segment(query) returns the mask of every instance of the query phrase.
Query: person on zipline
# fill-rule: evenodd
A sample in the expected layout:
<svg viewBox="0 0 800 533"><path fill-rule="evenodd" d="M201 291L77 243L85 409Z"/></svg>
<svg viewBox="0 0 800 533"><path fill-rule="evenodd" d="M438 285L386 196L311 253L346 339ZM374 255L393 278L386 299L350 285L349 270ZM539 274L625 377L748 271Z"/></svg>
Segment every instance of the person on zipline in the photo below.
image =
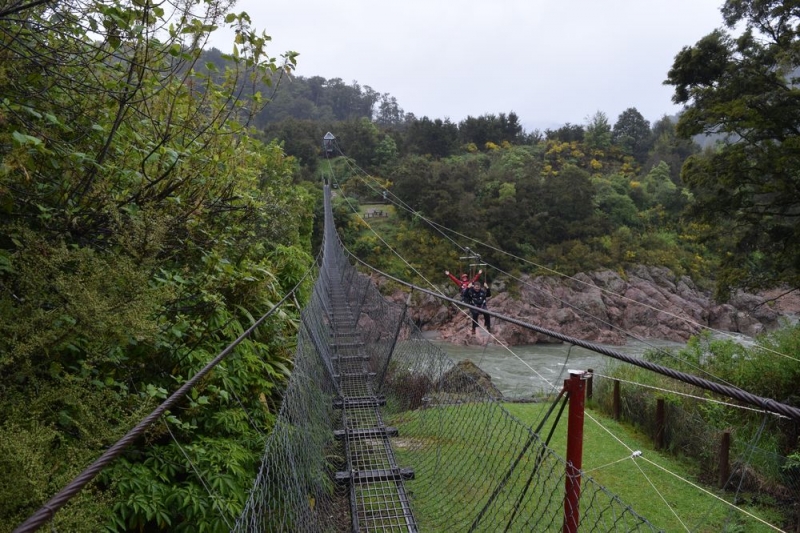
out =
<svg viewBox="0 0 800 533"><path fill-rule="evenodd" d="M460 279L451 274L449 270L445 270L445 274L459 287L462 300L466 302L465 298L465 294L466 290L470 288L470 285L478 280L483 272L482 270L479 270L472 280L469 280L469 276L465 273L460 274Z"/></svg>
<svg viewBox="0 0 800 533"><path fill-rule="evenodd" d="M486 309L487 307L486 300L492 295L489 287L485 282L482 288L480 282L476 279L472 284L472 286L467 288L464 295L464 301L469 304L475 307ZM474 336L478 321L479 314L483 314L484 318L484 325L487 331L491 333L490 315L471 308L470 312L472 319L472 333Z"/></svg>

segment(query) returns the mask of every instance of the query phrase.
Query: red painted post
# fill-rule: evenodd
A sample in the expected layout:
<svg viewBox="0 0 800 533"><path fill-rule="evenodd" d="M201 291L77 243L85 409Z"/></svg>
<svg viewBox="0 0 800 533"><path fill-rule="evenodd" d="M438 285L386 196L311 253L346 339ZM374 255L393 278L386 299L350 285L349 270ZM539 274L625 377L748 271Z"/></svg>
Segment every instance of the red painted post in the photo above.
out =
<svg viewBox="0 0 800 533"><path fill-rule="evenodd" d="M566 486L564 508L564 518L563 533L577 533L580 520L579 506L580 498L583 438L585 398L587 374L583 371L569 370L570 378L565 381L564 387L569 395L569 410L567 432L566 473Z"/></svg>

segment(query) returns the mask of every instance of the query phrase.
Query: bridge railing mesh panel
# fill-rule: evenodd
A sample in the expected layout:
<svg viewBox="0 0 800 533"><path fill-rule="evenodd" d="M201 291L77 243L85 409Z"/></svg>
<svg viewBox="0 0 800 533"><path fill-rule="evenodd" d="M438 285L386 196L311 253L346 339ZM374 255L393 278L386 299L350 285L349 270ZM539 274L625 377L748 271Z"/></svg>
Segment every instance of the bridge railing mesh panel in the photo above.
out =
<svg viewBox="0 0 800 533"><path fill-rule="evenodd" d="M405 483L420 531L562 531L565 511L564 507L566 466L564 460L546 446L532 430L510 414L473 375L456 365L440 349L423 338L412 322L408 321L391 360L382 391L387 398L385 419L399 430L392 442L399 463L414 469L414 479ZM654 531L655 528L612 494L584 474L582 478L581 519L579 531Z"/></svg>
<svg viewBox="0 0 800 533"><path fill-rule="evenodd" d="M275 428L269 436L261 469L235 531L563 531L566 463L542 442L539 436L512 415L492 395L492 389L427 341L405 313L405 303L387 301L372 282L350 263L334 232L326 196L326 230L322 268L310 303L303 312L294 367ZM655 531L651 525L611 493L583 475L579 531Z"/></svg>

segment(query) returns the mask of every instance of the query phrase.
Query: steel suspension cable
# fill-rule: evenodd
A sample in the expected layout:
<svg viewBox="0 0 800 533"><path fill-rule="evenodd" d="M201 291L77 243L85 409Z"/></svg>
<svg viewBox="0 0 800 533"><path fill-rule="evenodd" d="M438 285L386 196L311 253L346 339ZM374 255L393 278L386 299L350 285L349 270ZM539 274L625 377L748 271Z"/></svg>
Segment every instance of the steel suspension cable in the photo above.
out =
<svg viewBox="0 0 800 533"><path fill-rule="evenodd" d="M494 317L530 330L547 335L551 337L616 359L719 394L730 397L761 408L766 411L784 415L796 421L800 421L800 408L793 407L768 398L761 397L734 386L724 385L683 372L666 367L625 354L598 344L579 339L492 311L476 307L418 286L395 277L372 266L353 255L358 262L377 273L402 285L448 302L471 309L486 313Z"/></svg>
<svg viewBox="0 0 800 533"><path fill-rule="evenodd" d="M445 233L450 232L460 237L471 241L476 244L505 255L551 273L586 286L587 282L565 274L553 269L521 257L446 227L428 218L416 211L391 192L384 188L385 192L398 200L393 204L407 211L425 222L463 251L466 249ZM704 330L713 332L728 337L733 337L730 333L710 327L693 320L654 307L598 286L592 286L607 294L618 297L629 302L667 315L695 326ZM593 318L641 342L648 343L644 340L618 327L611 325L586 311L569 304L550 294L552 298ZM764 350L775 355L795 361L800 361L799 359L787 354L762 346ZM529 285L511 274L500 269L494 265L489 265L497 270L522 283ZM356 166L366 177L373 178L361 168ZM657 347L651 346L655 351L665 352ZM534 287L538 292L543 290ZM348 158L342 154L349 162ZM697 369L702 371L708 373L704 370Z"/></svg>
<svg viewBox="0 0 800 533"><path fill-rule="evenodd" d="M501 269L495 265L489 264L492 268L525 285L557 301L563 305L608 327L647 346L652 350L684 364L705 375L732 386L733 384L690 361L679 357L673 352L654 345L645 339L607 321L538 287L537 287L514 275ZM588 282L561 273L499 249L450 229L427 218L416 211L386 188L382 189L398 201L392 204L400 207L427 223L445 238L463 251L469 249L462 246L448 235L444 230L468 239L477 244L507 255L515 259L520 260L584 285ZM631 303L663 313L703 329L719 333L731 337L729 333L723 332L698 323L694 321L654 307L648 304L637 301L604 288L591 285L602 292L618 297ZM370 178L377 181L362 169L355 164L355 168L364 175L359 177L372 191L376 189L363 178ZM793 357L776 351L766 347L761 347L766 351L794 360L798 360ZM338 149L349 165L351 161Z"/></svg>
<svg viewBox="0 0 800 533"><path fill-rule="evenodd" d="M62 507L109 464L116 458L168 410L180 400L207 374L230 354L241 342L247 338L268 318L277 311L300 286L313 269L309 269L303 277L290 291L265 314L255 322L202 369L180 387L153 411L113 445L106 450L101 456L63 488L13 531L13 533L26 533L35 531L42 525L53 517L58 510Z"/></svg>

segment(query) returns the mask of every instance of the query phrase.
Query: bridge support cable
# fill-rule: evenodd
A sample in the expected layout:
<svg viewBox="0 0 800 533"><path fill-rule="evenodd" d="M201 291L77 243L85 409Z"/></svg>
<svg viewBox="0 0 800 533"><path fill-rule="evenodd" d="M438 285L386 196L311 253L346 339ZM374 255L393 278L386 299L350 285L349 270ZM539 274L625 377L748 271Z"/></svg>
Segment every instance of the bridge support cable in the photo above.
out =
<svg viewBox="0 0 800 533"><path fill-rule="evenodd" d="M378 390L382 390L385 377L389 367L397 342L399 336L411 301L411 292L403 306L400 318L397 322L397 327L393 338L387 352L385 363L381 371L378 386Z"/></svg>
<svg viewBox="0 0 800 533"><path fill-rule="evenodd" d="M329 352L329 347L323 336L325 334L318 331L323 328L314 325L309 317L310 313L303 311L301 320L307 332L310 340L314 348L315 353L319 356L324 368L327 372L327 376L332 386L338 391L338 384L335 375L335 371L331 363L332 358Z"/></svg>
<svg viewBox="0 0 800 533"><path fill-rule="evenodd" d="M539 448L536 461L530 471L530 475L514 506L504 531L510 530L519 509L538 471L544 456L545 447L549 444L562 413L567 404L567 389L562 389L555 400L551 404L546 415L542 419L537 428L531 432L521 450L495 488L487 501L470 526L469 532L476 531L485 515L512 477L533 444L541 440L540 435L545 422L549 419L561 399L560 409L555 421L552 425L548 437Z"/></svg>
<svg viewBox="0 0 800 533"><path fill-rule="evenodd" d="M408 305L386 300L368 276L358 272L336 235L330 211L330 189L325 187L326 222L321 273L299 333L297 358L276 425L266 444L262 467L234 532L286 531L404 531L468 531L479 509L483 509L475 531L562 531L564 515L565 462L543 443L536 432L506 411L489 386L427 340L408 315ZM587 531L655 531L653 527L629 507L610 496L587 476L583 483L593 521L582 518Z"/></svg>
<svg viewBox="0 0 800 533"><path fill-rule="evenodd" d="M582 347L592 351L672 378L721 395L738 400L761 409L765 411L785 416L796 421L800 421L800 408L781 403L775 400L755 395L737 387L717 383L694 375L679 371L638 358L601 345L573 337L486 309L474 307L463 302L405 281L378 270L351 254L354 259L368 269L409 288L464 308L476 310L489 315L494 318L540 333L573 345Z"/></svg>

